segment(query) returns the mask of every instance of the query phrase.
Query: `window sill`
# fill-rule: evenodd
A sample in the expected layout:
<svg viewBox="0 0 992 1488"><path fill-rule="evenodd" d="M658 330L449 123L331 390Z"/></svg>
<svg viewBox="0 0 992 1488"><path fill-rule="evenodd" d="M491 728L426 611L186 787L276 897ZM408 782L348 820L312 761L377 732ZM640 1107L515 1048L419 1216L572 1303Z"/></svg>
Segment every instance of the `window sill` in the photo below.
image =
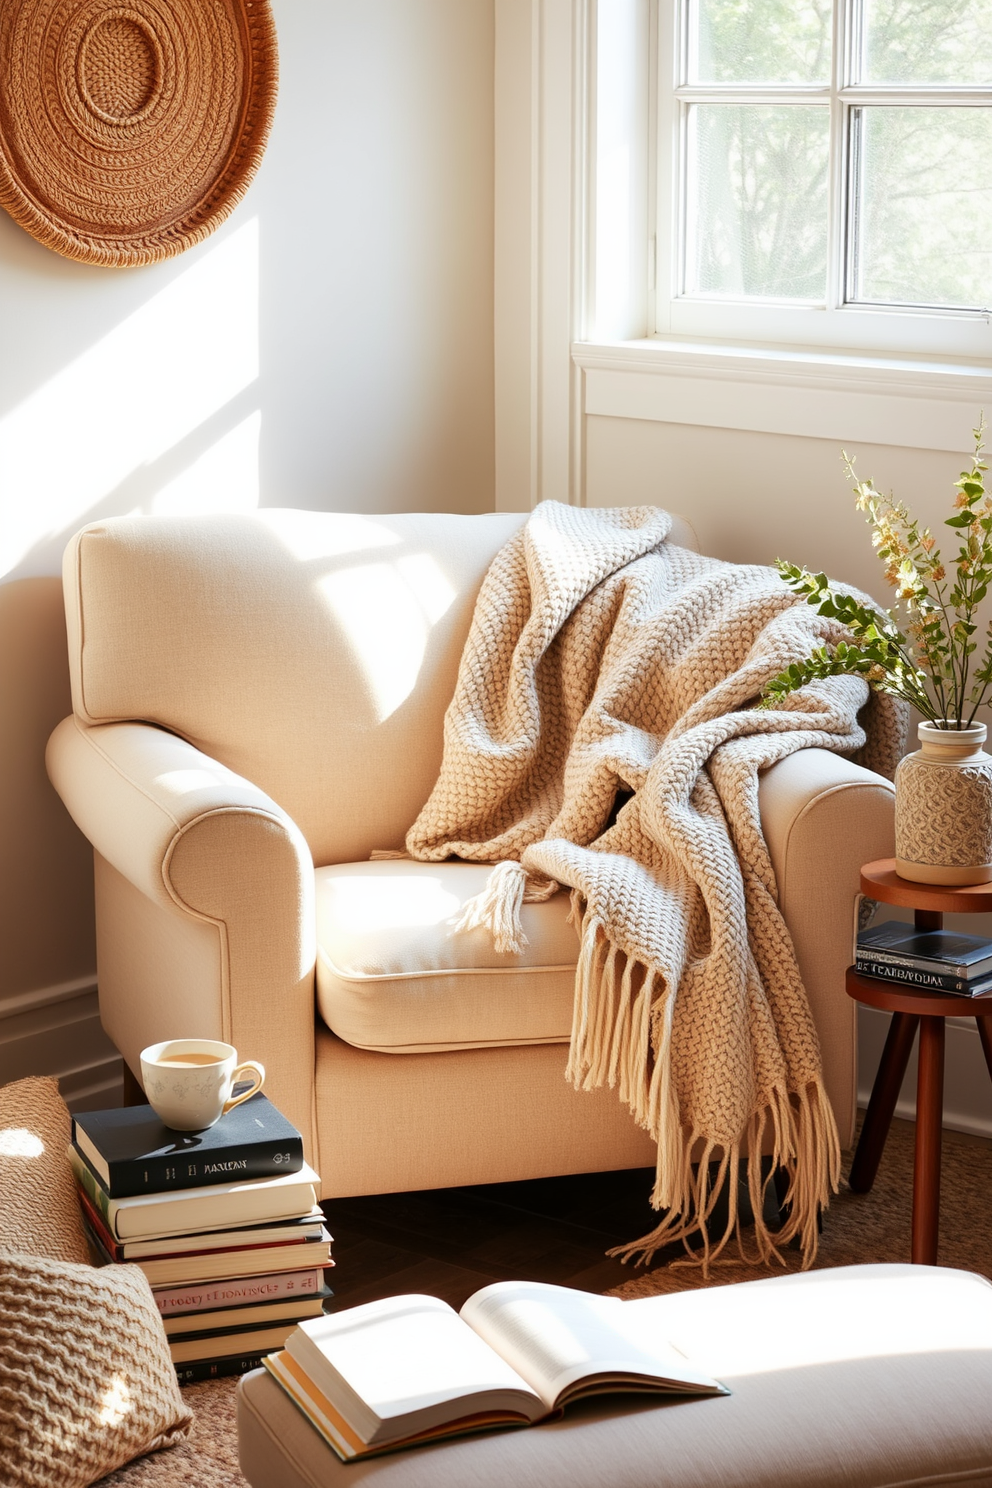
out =
<svg viewBox="0 0 992 1488"><path fill-rule="evenodd" d="M572 361L583 373L585 414L706 426L845 441L966 452L971 448L970 432L984 408L992 422L992 365L941 359L918 359L787 348L759 348L688 340L649 339L633 341L572 343Z"/></svg>

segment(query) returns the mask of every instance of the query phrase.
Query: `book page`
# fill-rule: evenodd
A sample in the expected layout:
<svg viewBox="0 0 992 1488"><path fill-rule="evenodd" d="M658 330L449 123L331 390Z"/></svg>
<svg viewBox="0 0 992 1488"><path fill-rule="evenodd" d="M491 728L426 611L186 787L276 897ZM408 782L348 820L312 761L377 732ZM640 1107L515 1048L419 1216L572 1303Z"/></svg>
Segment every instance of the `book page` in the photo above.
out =
<svg viewBox="0 0 992 1488"><path fill-rule="evenodd" d="M435 1297L408 1295L375 1302L304 1322L287 1343L288 1351L367 1443L402 1435L466 1414L469 1409L513 1409L534 1420L545 1414L540 1399L520 1375L465 1324L455 1311Z"/></svg>
<svg viewBox="0 0 992 1488"><path fill-rule="evenodd" d="M655 1384L692 1392L725 1393L722 1386L692 1364L639 1316L627 1313L628 1303L560 1287L526 1282L500 1282L476 1292L462 1308L462 1318L531 1385L550 1409L583 1393L582 1384L634 1389Z"/></svg>

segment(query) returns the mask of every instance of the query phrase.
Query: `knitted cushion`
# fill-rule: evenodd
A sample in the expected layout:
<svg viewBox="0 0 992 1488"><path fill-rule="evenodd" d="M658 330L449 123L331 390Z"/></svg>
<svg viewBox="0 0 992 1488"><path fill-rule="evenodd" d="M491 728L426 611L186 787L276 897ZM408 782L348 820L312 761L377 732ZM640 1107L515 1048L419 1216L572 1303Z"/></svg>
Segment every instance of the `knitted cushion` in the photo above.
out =
<svg viewBox="0 0 992 1488"><path fill-rule="evenodd" d="M135 1265L115 1265L101 1268L0 1251L0 1458L4 1488L83 1488L142 1453L173 1445L189 1434L193 1416L182 1400L161 1321L147 1279Z"/></svg>
<svg viewBox="0 0 992 1488"><path fill-rule="evenodd" d="M59 1093L57 1082L50 1078L26 1078L0 1088L0 1251L10 1249L63 1261L86 1262L89 1256L73 1181L66 1154L71 1132L69 1113Z"/></svg>

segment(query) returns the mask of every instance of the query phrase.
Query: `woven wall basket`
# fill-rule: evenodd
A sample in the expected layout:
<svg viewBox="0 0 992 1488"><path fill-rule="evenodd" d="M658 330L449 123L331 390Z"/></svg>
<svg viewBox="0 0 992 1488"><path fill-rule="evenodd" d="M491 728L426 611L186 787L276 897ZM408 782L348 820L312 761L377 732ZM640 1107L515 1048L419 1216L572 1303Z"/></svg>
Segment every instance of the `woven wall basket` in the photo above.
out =
<svg viewBox="0 0 992 1488"><path fill-rule="evenodd" d="M37 240L69 258L106 266L137 266L178 254L213 231L241 199L260 161L273 114L277 79L276 38L268 0L129 0L125 5L99 0L0 0L0 204Z"/></svg>

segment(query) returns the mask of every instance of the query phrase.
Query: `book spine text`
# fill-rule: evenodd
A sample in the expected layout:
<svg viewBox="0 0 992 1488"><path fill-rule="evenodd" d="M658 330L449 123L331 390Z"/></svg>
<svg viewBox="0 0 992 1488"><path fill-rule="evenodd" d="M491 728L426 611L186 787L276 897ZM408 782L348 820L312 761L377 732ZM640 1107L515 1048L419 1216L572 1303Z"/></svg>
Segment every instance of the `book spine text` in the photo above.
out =
<svg viewBox="0 0 992 1488"><path fill-rule="evenodd" d="M315 1269L275 1275L256 1276L212 1283L168 1288L153 1288L153 1295L162 1316L234 1306L245 1303L271 1301L319 1294L323 1286L323 1269Z"/></svg>
<svg viewBox="0 0 992 1488"><path fill-rule="evenodd" d="M251 1181L300 1171L303 1164L303 1152L301 1139L288 1139L204 1154L180 1154L158 1155L137 1160L120 1160L108 1163L108 1191L111 1198L123 1198L178 1189L200 1188L242 1180Z"/></svg>
<svg viewBox="0 0 992 1488"><path fill-rule="evenodd" d="M977 962L967 967L957 962L913 956L911 953L858 946L855 954L881 963L907 967L936 974L950 975L959 980L980 980L992 974L992 964L988 961Z"/></svg>
<svg viewBox="0 0 992 1488"><path fill-rule="evenodd" d="M882 961L859 954L854 967L859 974L896 982L924 989L929 989L967 995L974 989L974 984L948 973L926 971Z"/></svg>

